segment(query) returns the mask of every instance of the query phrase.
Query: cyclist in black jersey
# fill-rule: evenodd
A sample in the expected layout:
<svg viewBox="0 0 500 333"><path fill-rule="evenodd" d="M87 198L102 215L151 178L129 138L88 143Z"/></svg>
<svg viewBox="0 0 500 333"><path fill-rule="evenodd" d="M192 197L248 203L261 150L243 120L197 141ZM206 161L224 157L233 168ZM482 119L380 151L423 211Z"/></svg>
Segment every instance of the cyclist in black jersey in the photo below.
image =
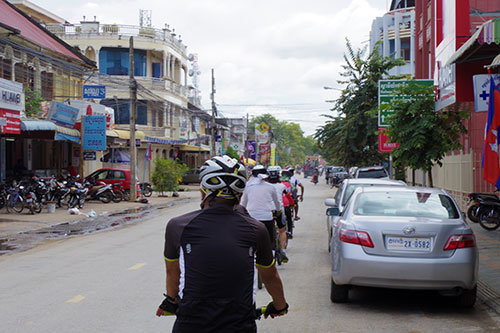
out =
<svg viewBox="0 0 500 333"><path fill-rule="evenodd" d="M257 274L256 267L273 301L268 304L264 316L272 318L286 314L288 310L281 280L275 266L267 231L264 225L248 215L245 209L238 204L246 182L245 169L234 159L224 156L211 158L202 166L200 176L200 186L202 194L202 209L171 219L166 227L164 255L166 263L166 297L157 310L157 316L173 315L177 316L172 332L256 332L256 323L255 303Z"/></svg>

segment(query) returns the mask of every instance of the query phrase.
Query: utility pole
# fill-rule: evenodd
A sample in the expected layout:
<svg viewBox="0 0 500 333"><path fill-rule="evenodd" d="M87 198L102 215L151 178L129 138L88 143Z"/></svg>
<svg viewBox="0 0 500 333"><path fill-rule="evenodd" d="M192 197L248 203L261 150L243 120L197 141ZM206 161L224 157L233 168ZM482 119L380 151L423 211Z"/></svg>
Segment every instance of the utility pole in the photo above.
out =
<svg viewBox="0 0 500 333"><path fill-rule="evenodd" d="M249 115L247 112L246 121L246 128L245 145L244 154L245 162L244 164L247 169L248 163L248 157L249 159L248 152L248 131L249 119Z"/></svg>
<svg viewBox="0 0 500 333"><path fill-rule="evenodd" d="M215 117L216 113L215 94L215 83L214 70L212 67L211 72L212 76L211 97L212 112L211 121L211 133L212 137L211 148L211 155L212 157L216 155L216 148L215 150L216 142L216 132Z"/></svg>
<svg viewBox="0 0 500 333"><path fill-rule="evenodd" d="M134 77L134 49L133 38L131 35L129 42L129 70L130 84L129 82L130 90L130 110L129 114L130 122L130 201L136 201L136 158L137 160L136 151L136 144L135 133L137 101L137 84Z"/></svg>

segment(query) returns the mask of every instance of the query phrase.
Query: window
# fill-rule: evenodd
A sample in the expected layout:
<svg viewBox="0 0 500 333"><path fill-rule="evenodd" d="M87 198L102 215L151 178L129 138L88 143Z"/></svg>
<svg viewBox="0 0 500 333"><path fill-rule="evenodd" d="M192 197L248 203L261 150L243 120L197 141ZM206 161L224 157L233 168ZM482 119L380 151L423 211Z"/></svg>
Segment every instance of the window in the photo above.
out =
<svg viewBox="0 0 500 333"><path fill-rule="evenodd" d="M144 104L139 102L137 106L137 113L136 124L143 125L148 125L147 118L147 104Z"/></svg>
<svg viewBox="0 0 500 333"><path fill-rule="evenodd" d="M101 48L99 55L99 72L104 74L113 75L129 75L129 50L125 48ZM134 76L147 76L147 72L146 68L147 64L147 59L146 52L142 50L134 50Z"/></svg>
<svg viewBox="0 0 500 333"><path fill-rule="evenodd" d="M41 74L42 97L47 100L52 100L53 98L53 83L54 85L53 78L53 74L45 71L44 70Z"/></svg>
<svg viewBox="0 0 500 333"><path fill-rule="evenodd" d="M33 68L21 63L19 63L15 65L15 81L23 84L24 88L30 88L32 91L34 88L34 72Z"/></svg>
<svg viewBox="0 0 500 333"><path fill-rule="evenodd" d="M402 58L406 61L410 61L411 52L410 43L410 38L401 38L401 58Z"/></svg>
<svg viewBox="0 0 500 333"><path fill-rule="evenodd" d="M0 78L5 78L3 79L11 80L12 78L12 63L10 59L4 59L0 58Z"/></svg>
<svg viewBox="0 0 500 333"><path fill-rule="evenodd" d="M152 63L152 76L155 78L160 78L162 75L161 67L161 63Z"/></svg>

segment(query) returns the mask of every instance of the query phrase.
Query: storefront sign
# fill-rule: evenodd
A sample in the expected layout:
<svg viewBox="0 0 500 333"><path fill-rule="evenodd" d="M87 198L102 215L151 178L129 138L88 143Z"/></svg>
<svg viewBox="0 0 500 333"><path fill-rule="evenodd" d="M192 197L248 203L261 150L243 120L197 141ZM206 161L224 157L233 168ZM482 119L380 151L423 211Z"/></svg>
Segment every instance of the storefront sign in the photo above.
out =
<svg viewBox="0 0 500 333"><path fill-rule="evenodd" d="M23 86L21 83L15 82L0 78L0 108L5 109L11 110L22 111L24 102L23 93Z"/></svg>
<svg viewBox="0 0 500 333"><path fill-rule="evenodd" d="M0 133L5 134L21 134L20 126L21 128L20 111L11 110L0 108Z"/></svg>
<svg viewBox="0 0 500 333"><path fill-rule="evenodd" d="M260 159L260 163L263 164L268 164L270 163L271 151L271 145L269 144L261 144L260 146L259 144L260 151L259 149Z"/></svg>
<svg viewBox="0 0 500 333"><path fill-rule="evenodd" d="M106 116L85 116L82 118L83 130L83 149L89 151L106 150Z"/></svg>
<svg viewBox="0 0 500 333"><path fill-rule="evenodd" d="M474 92L475 112L484 112L488 111L488 105L490 89L490 76L487 74L483 74L479 75L473 75ZM500 86L500 73L492 76L493 77L497 86Z"/></svg>
<svg viewBox="0 0 500 333"><path fill-rule="evenodd" d="M257 143L267 143L269 140L269 126L263 122L259 124L256 124L255 129L255 134Z"/></svg>
<svg viewBox="0 0 500 333"><path fill-rule="evenodd" d="M106 86L102 85L83 85L82 92L83 98L86 99L105 99L106 97Z"/></svg>
<svg viewBox="0 0 500 333"><path fill-rule="evenodd" d="M58 102L53 102L49 111L47 119L59 125L64 127L73 128L76 122L78 114L78 109Z"/></svg>
<svg viewBox="0 0 500 333"><path fill-rule="evenodd" d="M84 152L84 160L96 160L96 152L94 151L88 151Z"/></svg>

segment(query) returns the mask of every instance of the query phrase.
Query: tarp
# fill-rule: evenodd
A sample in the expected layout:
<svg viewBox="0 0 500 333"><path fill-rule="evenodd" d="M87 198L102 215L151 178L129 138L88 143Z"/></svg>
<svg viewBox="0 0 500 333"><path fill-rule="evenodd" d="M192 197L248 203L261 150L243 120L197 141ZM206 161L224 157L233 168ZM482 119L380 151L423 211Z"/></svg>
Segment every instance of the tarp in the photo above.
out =
<svg viewBox="0 0 500 333"><path fill-rule="evenodd" d="M130 155L120 150L115 150L113 151L108 153L104 155L101 159L102 162L113 163L130 163Z"/></svg>
<svg viewBox="0 0 500 333"><path fill-rule="evenodd" d="M62 133L57 132L56 131L54 140L59 141L68 141L80 144L80 138Z"/></svg>
<svg viewBox="0 0 500 333"><path fill-rule="evenodd" d="M49 121L41 120L22 120L21 123L21 131L55 131L57 126L53 123Z"/></svg>

